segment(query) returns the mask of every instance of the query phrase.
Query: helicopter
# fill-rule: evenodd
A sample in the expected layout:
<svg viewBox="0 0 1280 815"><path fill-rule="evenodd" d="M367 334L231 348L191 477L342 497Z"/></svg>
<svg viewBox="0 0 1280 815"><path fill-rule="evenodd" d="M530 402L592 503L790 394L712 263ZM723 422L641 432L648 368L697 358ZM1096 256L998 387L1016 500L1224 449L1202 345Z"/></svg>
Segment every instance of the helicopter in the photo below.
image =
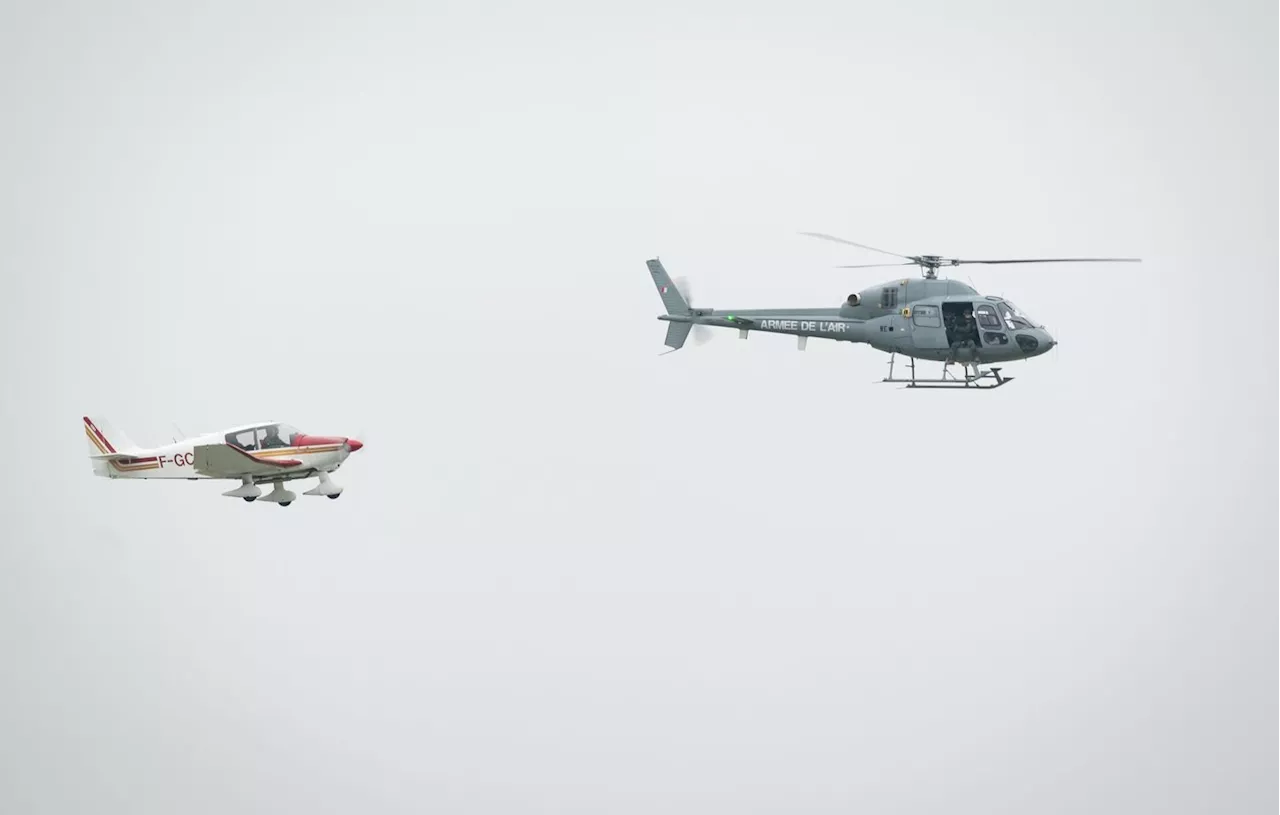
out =
<svg viewBox="0 0 1280 815"><path fill-rule="evenodd" d="M1005 385L1015 377L1003 375L998 364L1026 360L1043 355L1059 343L1041 324L1007 298L982 294L966 282L938 277L939 268L970 264L1078 263L1083 262L1141 262L1141 258L1064 258L969 260L930 255L902 255L822 233L800 232L806 236L832 241L899 258L899 262L847 265L836 268L878 268L894 266L917 266L922 278L890 280L851 294L837 307L725 310L692 306L687 284L673 281L658 257L646 262L667 313L657 317L669 323L665 343L669 354L683 347L692 330L707 327L737 328L741 340L754 331L797 336L798 349L804 351L809 337L865 344L890 354L889 375L881 380L915 388L990 390ZM936 378L917 377L916 360L942 362L942 373ZM910 371L908 377L894 376L895 355L907 356ZM961 379L950 373L950 366L958 363L965 370Z"/></svg>

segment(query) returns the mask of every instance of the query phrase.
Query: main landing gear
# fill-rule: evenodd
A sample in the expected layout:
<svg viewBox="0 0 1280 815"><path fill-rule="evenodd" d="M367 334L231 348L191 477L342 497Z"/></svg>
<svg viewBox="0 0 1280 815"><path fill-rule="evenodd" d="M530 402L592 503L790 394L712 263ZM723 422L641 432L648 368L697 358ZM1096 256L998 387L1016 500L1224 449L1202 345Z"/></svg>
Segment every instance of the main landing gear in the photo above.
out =
<svg viewBox="0 0 1280 815"><path fill-rule="evenodd" d="M283 481L276 481L272 491L266 495L261 497L263 501L276 503L283 507L289 506L296 498L296 494L286 489Z"/></svg>
<svg viewBox="0 0 1280 815"><path fill-rule="evenodd" d="M922 388L987 390L999 387L1013 380L1013 377L1002 376L1000 367L994 367L986 371L980 371L977 362L961 363L965 371L963 379L956 378L948 369L952 361L943 362L942 377L931 379L916 378L915 359L909 356L910 378L895 378L893 373L894 357L892 353L889 362L889 375L881 381L904 384L908 388ZM982 380L993 380L994 384L990 383L984 384ZM968 372L972 367L972 375Z"/></svg>
<svg viewBox="0 0 1280 815"><path fill-rule="evenodd" d="M283 481L271 482L274 488L264 496L262 487L251 478L243 478L241 487L223 493L224 496L241 498L246 502L254 502L258 500L277 504L282 507L288 507L297 497L296 493L285 489ZM342 494L343 488L332 481L327 473L318 473L319 483L303 495L320 496L336 499Z"/></svg>
<svg viewBox="0 0 1280 815"><path fill-rule="evenodd" d="M223 493L224 496L242 498L247 502L253 502L262 495L262 489L250 477L242 478L242 486L238 488Z"/></svg>

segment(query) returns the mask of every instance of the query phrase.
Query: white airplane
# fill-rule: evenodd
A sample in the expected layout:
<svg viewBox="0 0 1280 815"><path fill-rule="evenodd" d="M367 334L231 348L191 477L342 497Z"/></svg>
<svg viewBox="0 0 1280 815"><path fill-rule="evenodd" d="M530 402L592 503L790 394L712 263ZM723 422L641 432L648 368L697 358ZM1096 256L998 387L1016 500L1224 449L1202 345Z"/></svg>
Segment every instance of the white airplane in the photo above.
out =
<svg viewBox="0 0 1280 815"><path fill-rule="evenodd" d="M137 446L103 419L85 416L84 423L94 475L101 477L139 479L228 479L242 481L241 486L222 494L250 502L260 499L287 507L297 496L283 487L286 481L317 477L320 483L303 494L339 498L343 488L331 482L329 474L337 470L351 453L364 447L360 441L347 437L307 435L288 425L274 422L245 425L181 440L160 447L145 449ZM260 484L274 484L272 491L264 496Z"/></svg>

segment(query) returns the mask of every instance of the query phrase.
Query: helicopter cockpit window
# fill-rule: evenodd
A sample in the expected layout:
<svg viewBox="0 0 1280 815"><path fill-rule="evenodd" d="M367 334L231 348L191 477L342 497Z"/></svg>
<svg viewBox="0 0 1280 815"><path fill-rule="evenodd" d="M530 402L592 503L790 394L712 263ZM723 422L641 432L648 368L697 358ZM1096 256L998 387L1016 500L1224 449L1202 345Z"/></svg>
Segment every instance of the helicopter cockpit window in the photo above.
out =
<svg viewBox="0 0 1280 815"><path fill-rule="evenodd" d="M912 318L914 325L922 327L941 327L941 321L937 307L933 306L918 306L912 312Z"/></svg>
<svg viewBox="0 0 1280 815"><path fill-rule="evenodd" d="M1001 322L994 306L986 304L981 304L976 308L975 313L979 326L983 329L997 329L1001 328Z"/></svg>
<svg viewBox="0 0 1280 815"><path fill-rule="evenodd" d="M1001 313L1010 330L1023 329L1032 329L1037 327L1037 324L1027 315L1019 310L1012 302L1005 301L999 305Z"/></svg>

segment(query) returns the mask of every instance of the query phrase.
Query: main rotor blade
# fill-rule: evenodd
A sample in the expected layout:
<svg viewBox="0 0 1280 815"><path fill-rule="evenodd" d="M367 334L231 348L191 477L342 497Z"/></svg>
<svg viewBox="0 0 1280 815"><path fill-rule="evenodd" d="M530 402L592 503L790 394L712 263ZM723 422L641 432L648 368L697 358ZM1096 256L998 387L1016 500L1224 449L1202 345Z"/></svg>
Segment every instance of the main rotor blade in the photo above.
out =
<svg viewBox="0 0 1280 815"><path fill-rule="evenodd" d="M975 264L998 264L1031 263L1080 262L1142 262L1141 258L1048 258L1044 259L1019 259L997 260L978 260L944 259L944 265Z"/></svg>
<svg viewBox="0 0 1280 815"><path fill-rule="evenodd" d="M870 264L848 265L840 265L833 268L845 268L849 269L858 268L868 268L891 267L909 266L918 265L914 262L905 262L907 263L883 264Z"/></svg>
<svg viewBox="0 0 1280 815"><path fill-rule="evenodd" d="M822 233L806 232L799 232L798 234L809 236L831 241L845 244L868 250L909 260L912 259L908 256L902 255L897 253L891 252Z"/></svg>

